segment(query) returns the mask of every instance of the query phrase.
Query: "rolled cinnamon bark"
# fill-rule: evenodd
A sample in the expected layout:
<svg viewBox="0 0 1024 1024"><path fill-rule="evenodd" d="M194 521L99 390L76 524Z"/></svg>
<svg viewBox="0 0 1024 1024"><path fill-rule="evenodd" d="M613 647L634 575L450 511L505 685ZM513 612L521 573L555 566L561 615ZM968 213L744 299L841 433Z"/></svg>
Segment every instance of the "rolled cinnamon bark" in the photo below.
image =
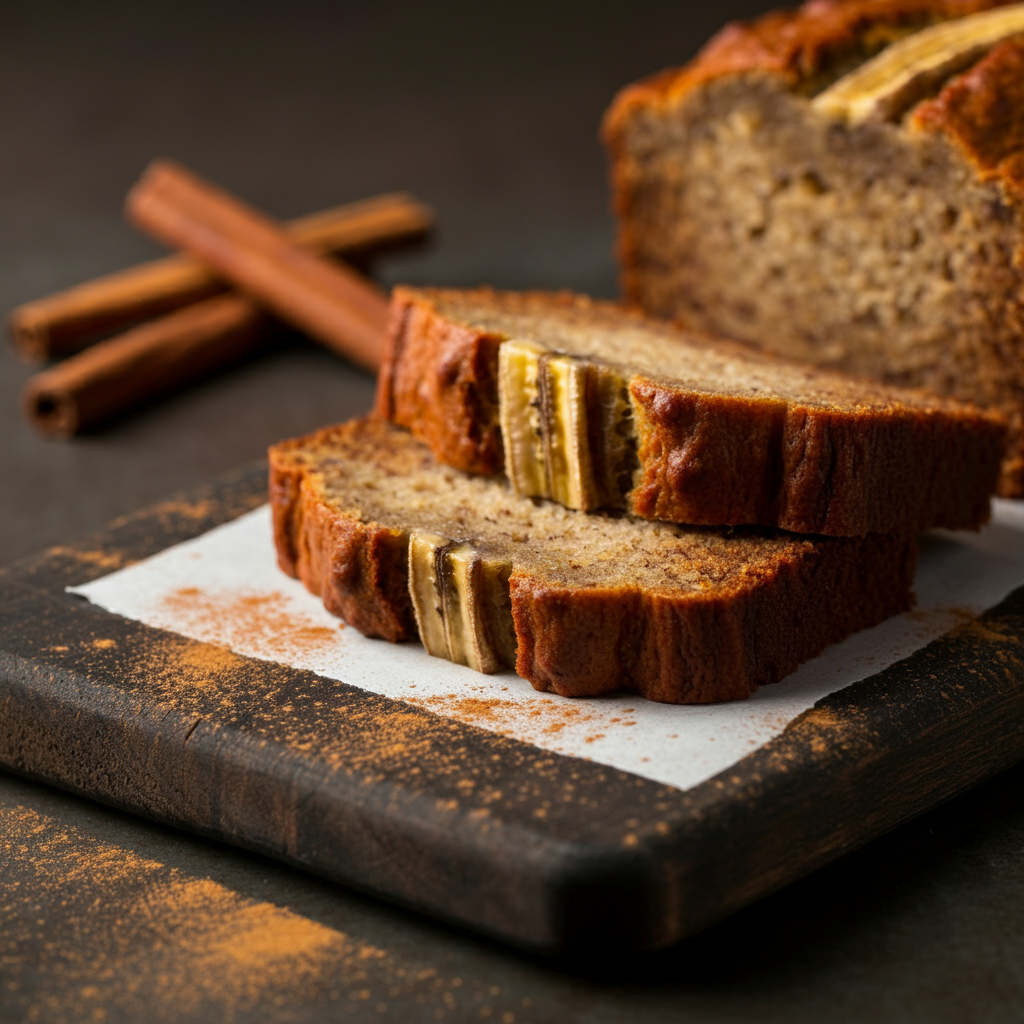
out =
<svg viewBox="0 0 1024 1024"><path fill-rule="evenodd" d="M128 410L234 362L264 346L272 333L272 319L244 296L229 294L206 299L95 345L30 378L23 391L24 412L32 424L45 435L66 439Z"/></svg>
<svg viewBox="0 0 1024 1024"><path fill-rule="evenodd" d="M191 256L176 254L111 274L15 308L10 317L12 339L17 351L26 361L40 362L79 350L100 333L118 330L223 292L228 285ZM434 226L432 210L405 193L392 193L348 204L288 222L286 230L291 241L315 252L336 254L360 262L378 253L422 241Z"/></svg>
<svg viewBox="0 0 1024 1024"><path fill-rule="evenodd" d="M171 161L154 161L128 195L126 210L132 222L166 243L185 250L269 310L343 356L373 371L380 362L387 319L387 299L382 290L355 272L297 247L275 222Z"/></svg>

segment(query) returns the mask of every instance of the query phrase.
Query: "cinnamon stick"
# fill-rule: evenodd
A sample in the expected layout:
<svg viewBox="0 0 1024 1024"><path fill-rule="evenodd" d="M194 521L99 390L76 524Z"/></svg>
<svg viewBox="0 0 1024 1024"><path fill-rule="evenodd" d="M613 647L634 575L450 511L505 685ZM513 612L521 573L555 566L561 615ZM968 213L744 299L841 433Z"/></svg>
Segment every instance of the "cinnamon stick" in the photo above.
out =
<svg viewBox="0 0 1024 1024"><path fill-rule="evenodd" d="M18 352L28 361L40 362L77 351L102 332L114 331L196 302L225 290L229 286L191 256L176 254L117 272L18 307L10 316L11 337ZM293 242L321 254L332 253L358 262L384 251L420 242L432 230L434 219L431 209L405 193L393 193L347 204L288 222L285 229Z"/></svg>
<svg viewBox="0 0 1024 1024"><path fill-rule="evenodd" d="M32 377L22 391L25 416L42 434L65 439L236 361L265 345L272 332L272 319L244 296L229 294L209 298L101 342Z"/></svg>
<svg viewBox="0 0 1024 1024"><path fill-rule="evenodd" d="M185 250L260 304L341 355L371 370L378 367L384 342L388 303L383 291L355 272L297 247L277 223L171 161L155 161L129 193L126 209L132 222L168 244Z"/></svg>

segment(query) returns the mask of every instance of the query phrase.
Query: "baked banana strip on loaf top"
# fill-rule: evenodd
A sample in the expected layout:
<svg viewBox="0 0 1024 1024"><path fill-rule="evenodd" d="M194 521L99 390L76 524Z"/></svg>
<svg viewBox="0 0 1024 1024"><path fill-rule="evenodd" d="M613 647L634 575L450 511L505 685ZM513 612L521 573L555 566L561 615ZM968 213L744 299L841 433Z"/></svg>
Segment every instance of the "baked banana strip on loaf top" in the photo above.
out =
<svg viewBox="0 0 1024 1024"><path fill-rule="evenodd" d="M931 527L976 528L987 520L1005 443L1005 424L998 416L942 399L869 382L758 352L750 347L674 327L614 304L567 293L397 288L392 299L389 351L379 378L377 412L412 430L442 462L476 474L507 473L519 494L553 499L576 509L619 508L641 518L710 525L756 524L811 534L858 536L873 532L913 532Z"/></svg>
<svg viewBox="0 0 1024 1024"><path fill-rule="evenodd" d="M760 686L779 680L830 643L910 607L917 544L912 537L804 538L756 529L687 528L615 515L577 513L554 503L515 495L503 479L470 476L436 462L425 445L384 419L356 420L270 449L270 489L279 565L322 598L327 608L367 635L396 641L420 638L429 652L488 672L511 666L536 688L570 696L588 696L626 688L658 702L693 703L745 698Z"/></svg>
<svg viewBox="0 0 1024 1024"><path fill-rule="evenodd" d="M607 112L604 131L611 156L624 294L649 312L794 358L1000 410L1010 422L1010 439L998 491L1007 497L1024 494L1024 5L980 0L818 0L727 27L689 64L624 89Z"/></svg>

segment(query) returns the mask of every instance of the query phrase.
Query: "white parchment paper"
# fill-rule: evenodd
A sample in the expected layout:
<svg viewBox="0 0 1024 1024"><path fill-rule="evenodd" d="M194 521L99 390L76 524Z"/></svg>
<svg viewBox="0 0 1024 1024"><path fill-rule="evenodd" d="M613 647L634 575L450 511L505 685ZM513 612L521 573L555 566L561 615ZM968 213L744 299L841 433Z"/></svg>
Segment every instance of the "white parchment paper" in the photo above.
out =
<svg viewBox="0 0 1024 1024"><path fill-rule="evenodd" d="M268 506L262 507L230 523L72 591L107 610L196 639L224 645L239 654L281 662L533 743L539 747L593 760L685 789L708 779L780 733L790 721L822 697L902 659L961 622L993 606L1024 581L1024 502L996 501L992 523L979 534L937 531L925 536L916 586L917 609L838 643L781 682L761 689L748 701L702 706L678 706L650 703L632 695L576 700L538 693L512 672L489 676L428 656L418 644L395 645L365 638L326 612L318 599L276 568Z"/></svg>

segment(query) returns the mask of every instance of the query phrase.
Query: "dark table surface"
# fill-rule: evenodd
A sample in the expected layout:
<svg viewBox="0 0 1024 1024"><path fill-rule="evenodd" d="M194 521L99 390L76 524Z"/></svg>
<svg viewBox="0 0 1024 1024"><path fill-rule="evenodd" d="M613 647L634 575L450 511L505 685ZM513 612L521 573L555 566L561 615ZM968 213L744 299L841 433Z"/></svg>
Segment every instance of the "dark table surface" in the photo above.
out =
<svg viewBox="0 0 1024 1024"><path fill-rule="evenodd" d="M619 85L690 56L721 21L767 9L755 2L436 2L62 3L0 2L0 304L5 308L160 252L123 222L119 208L126 189L153 155L174 156L280 217L292 216L383 191L406 188L435 206L442 227L432 248L382 263L381 280L574 288L614 296L616 284L605 160L596 136L601 112ZM0 773L0 1020L352 1021L962 1021L1024 1019L1024 769L1015 769L672 950L625 964L543 962L385 905L266 860L130 816ZM0 564L94 531L112 518L260 457L268 443L368 409L372 379L297 336L265 355L72 443L42 441L20 419L19 392L31 370L8 355L0 359Z"/></svg>

